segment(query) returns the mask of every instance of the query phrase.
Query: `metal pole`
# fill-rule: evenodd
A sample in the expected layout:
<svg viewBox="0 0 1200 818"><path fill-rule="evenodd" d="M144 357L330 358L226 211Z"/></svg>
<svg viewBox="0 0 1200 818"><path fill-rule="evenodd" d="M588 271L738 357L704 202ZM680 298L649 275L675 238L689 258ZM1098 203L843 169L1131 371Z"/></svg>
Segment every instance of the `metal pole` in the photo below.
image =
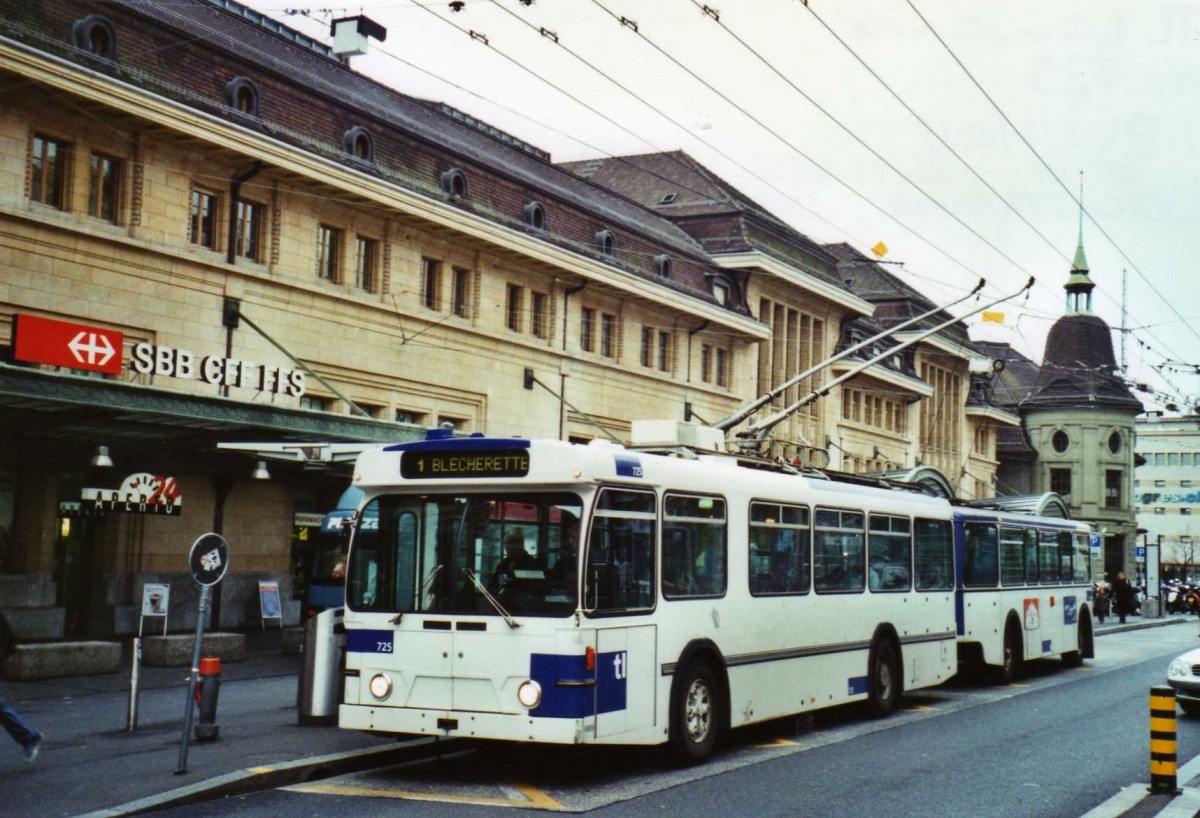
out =
<svg viewBox="0 0 1200 818"><path fill-rule="evenodd" d="M141 657L141 636L133 638L132 649L132 660L130 689L127 718L127 730L131 732L137 729L137 719L139 688L139 672Z"/></svg>
<svg viewBox="0 0 1200 818"><path fill-rule="evenodd" d="M204 627L212 590L210 585L202 585L200 595L193 656L186 693L186 703L183 729L179 759L175 775L187 774L187 762L189 739L193 719L196 677L198 673Z"/></svg>

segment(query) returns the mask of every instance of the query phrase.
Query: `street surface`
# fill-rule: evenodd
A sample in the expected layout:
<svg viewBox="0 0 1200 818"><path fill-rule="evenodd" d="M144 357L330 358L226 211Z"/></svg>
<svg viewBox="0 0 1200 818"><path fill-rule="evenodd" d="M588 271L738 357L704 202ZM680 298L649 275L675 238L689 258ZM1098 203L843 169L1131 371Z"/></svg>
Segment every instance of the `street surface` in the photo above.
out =
<svg viewBox="0 0 1200 818"><path fill-rule="evenodd" d="M1109 634L1098 639L1098 658L1073 671L1054 663L1036 664L1019 684L1001 688L967 680L905 697L900 714L873 721L851 706L817 715L812 725L790 719L735 733L732 745L709 763L693 768L676 768L660 750L538 747L488 744L437 759L162 812L178 818L236 811L239 816L312 815L410 816L483 815L516 808L580 812L603 816L687 815L826 816L842 815L903 816L1081 816L1129 784L1148 781L1148 697L1151 686L1163 684L1168 660L1197 644L1196 626L1188 624ZM1179 717L1179 766L1200 753L1200 721Z"/></svg>

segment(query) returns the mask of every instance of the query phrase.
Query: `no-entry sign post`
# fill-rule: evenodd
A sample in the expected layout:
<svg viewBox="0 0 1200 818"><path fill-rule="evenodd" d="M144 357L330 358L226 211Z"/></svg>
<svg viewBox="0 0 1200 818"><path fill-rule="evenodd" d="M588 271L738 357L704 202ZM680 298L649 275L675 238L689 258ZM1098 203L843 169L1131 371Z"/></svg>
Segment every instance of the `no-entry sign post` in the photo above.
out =
<svg viewBox="0 0 1200 818"><path fill-rule="evenodd" d="M198 538L192 546L188 560L189 571L200 587L200 591L193 657L188 681L184 721L179 759L175 775L187 773L187 756L195 703L195 687L199 666L204 627L211 602L212 589L225 575L229 561L229 546L222 536L215 533L208 533Z"/></svg>

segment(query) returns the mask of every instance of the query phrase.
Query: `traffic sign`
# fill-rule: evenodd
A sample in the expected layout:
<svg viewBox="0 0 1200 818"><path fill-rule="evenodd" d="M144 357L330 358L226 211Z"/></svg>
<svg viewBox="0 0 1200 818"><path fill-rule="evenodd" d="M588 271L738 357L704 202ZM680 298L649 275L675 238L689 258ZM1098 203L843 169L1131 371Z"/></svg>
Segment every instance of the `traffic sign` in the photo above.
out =
<svg viewBox="0 0 1200 818"><path fill-rule="evenodd" d="M1145 546L1136 546L1136 558L1140 560L1146 558L1146 550Z"/></svg>
<svg viewBox="0 0 1200 818"><path fill-rule="evenodd" d="M16 360L53 365L118 375L122 370L123 333L116 331L24 314L16 314L14 356Z"/></svg>
<svg viewBox="0 0 1200 818"><path fill-rule="evenodd" d="M189 570L196 582L202 586L211 586L221 581L228 567L229 561L229 546L222 536L215 533L207 533L198 538L193 545L189 554L188 563Z"/></svg>

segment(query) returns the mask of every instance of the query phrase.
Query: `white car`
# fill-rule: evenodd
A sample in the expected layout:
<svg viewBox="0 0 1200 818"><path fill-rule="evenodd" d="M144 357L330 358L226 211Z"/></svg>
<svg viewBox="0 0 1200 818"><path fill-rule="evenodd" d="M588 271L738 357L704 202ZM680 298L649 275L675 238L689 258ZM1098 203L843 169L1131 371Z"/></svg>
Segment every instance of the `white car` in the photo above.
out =
<svg viewBox="0 0 1200 818"><path fill-rule="evenodd" d="M1200 647L1178 656L1170 663L1167 673L1167 682L1175 690L1177 702L1186 715L1193 716L1200 716Z"/></svg>

